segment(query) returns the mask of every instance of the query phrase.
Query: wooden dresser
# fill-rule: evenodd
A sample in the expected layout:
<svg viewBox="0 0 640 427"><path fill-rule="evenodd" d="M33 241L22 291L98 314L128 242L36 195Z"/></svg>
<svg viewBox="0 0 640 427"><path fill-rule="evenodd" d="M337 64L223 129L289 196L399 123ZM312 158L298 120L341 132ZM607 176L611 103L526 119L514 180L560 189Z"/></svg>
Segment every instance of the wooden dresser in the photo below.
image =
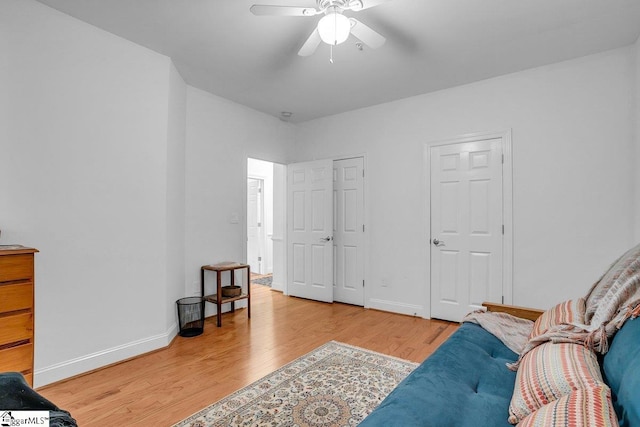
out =
<svg viewBox="0 0 640 427"><path fill-rule="evenodd" d="M10 371L22 373L29 384L33 386L34 318L34 255L38 250L17 245L0 246L0 372L6 372Z"/></svg>

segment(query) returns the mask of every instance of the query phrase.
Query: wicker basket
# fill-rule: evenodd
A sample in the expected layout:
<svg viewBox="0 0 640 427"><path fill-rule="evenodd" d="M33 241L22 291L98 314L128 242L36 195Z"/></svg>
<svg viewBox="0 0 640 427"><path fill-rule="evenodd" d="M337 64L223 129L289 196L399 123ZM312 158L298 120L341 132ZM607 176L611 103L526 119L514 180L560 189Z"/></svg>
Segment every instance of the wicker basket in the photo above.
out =
<svg viewBox="0 0 640 427"><path fill-rule="evenodd" d="M242 289L240 286L223 286L221 289L222 296L225 297L236 297L241 295Z"/></svg>

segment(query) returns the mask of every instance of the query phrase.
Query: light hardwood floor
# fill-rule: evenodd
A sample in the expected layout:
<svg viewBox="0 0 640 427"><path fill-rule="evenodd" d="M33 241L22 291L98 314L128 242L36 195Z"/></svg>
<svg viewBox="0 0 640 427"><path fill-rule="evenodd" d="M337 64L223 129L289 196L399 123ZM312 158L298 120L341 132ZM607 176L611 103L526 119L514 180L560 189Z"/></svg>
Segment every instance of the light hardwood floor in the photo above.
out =
<svg viewBox="0 0 640 427"><path fill-rule="evenodd" d="M60 407L70 411L81 427L100 426L169 426L331 340L342 342L417 362L421 362L458 328L458 324L435 320L428 320L373 310L337 303L329 304L287 297L264 286L252 285L252 318L248 320L245 308L223 315L223 326L217 329L214 316L206 320L204 334L191 338L177 337L169 347L89 374L40 388L39 392Z"/></svg>

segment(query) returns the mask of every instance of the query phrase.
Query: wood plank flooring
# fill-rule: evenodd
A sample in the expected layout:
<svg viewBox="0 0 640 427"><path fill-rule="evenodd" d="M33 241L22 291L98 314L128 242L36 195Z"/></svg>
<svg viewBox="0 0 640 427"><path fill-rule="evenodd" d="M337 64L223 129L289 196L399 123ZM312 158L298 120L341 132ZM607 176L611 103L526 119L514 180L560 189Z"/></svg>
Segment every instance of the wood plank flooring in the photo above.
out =
<svg viewBox="0 0 640 427"><path fill-rule="evenodd" d="M169 347L92 373L40 388L39 392L60 407L70 411L80 426L170 426L207 406L331 340L338 341L417 362L421 362L458 328L458 324L435 320L428 320L373 310L337 303L329 304L287 297L264 286L252 285L252 319L248 320L245 308L223 315L223 326L217 329L214 316L206 320L204 334L191 338L177 337Z"/></svg>

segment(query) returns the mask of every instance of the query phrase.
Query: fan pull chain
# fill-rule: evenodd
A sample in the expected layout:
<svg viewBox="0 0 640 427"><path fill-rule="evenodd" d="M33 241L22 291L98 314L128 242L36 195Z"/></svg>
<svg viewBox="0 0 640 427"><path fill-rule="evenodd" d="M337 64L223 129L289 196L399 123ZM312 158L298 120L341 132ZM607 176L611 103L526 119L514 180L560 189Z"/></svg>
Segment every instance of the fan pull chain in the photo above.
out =
<svg viewBox="0 0 640 427"><path fill-rule="evenodd" d="M333 56L333 45L330 45L330 63L332 64L334 63Z"/></svg>

